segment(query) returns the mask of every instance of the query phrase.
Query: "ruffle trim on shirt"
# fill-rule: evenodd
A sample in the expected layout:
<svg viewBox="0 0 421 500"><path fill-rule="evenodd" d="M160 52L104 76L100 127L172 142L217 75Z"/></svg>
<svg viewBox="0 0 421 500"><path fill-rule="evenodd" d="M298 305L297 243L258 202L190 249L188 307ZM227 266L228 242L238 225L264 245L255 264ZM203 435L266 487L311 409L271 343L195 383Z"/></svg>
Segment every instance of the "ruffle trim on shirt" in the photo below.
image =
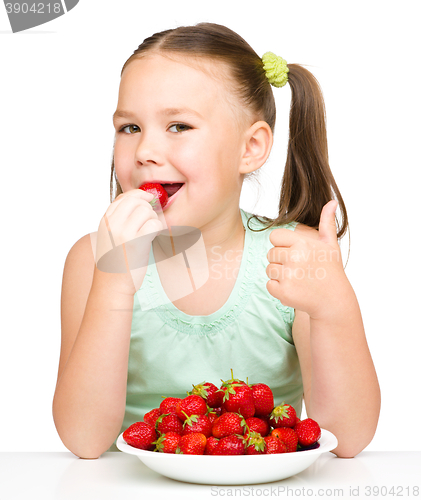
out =
<svg viewBox="0 0 421 500"><path fill-rule="evenodd" d="M208 323L195 321L193 322L179 318L165 305L161 305L153 307L153 311L159 316L162 321L174 329L180 332L192 335L206 335L213 334L228 327L242 312L245 308L255 285L255 279L261 247L260 240L251 238L250 239L245 271L238 294L238 298L234 306L219 318ZM144 281L147 285L145 291L151 305L160 303L159 292L154 288L153 281L153 277L148 272ZM190 316L191 319L200 318L200 316Z"/></svg>
<svg viewBox="0 0 421 500"><path fill-rule="evenodd" d="M288 324L292 327L293 322L295 317L295 310L292 308L288 306L283 305L277 298L275 303L277 310L281 313L285 320L287 324Z"/></svg>

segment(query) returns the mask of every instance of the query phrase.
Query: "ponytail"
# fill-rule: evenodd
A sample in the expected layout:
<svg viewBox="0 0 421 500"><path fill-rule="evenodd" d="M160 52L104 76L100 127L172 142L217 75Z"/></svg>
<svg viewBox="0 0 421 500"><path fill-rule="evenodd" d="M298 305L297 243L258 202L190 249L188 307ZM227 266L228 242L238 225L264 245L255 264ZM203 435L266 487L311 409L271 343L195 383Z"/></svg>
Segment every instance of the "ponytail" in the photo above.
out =
<svg viewBox="0 0 421 500"><path fill-rule="evenodd" d="M324 205L334 198L338 199L338 209L342 215L342 220L337 232L338 239L343 237L348 228L348 219L345 205L329 166L325 118L325 106L321 90L315 77L302 66L295 64L289 64L288 81L290 85L292 94L290 111L288 148L285 168L282 183L278 215L276 219L261 217L272 226L284 224L295 221L317 229L319 224L321 211Z"/></svg>

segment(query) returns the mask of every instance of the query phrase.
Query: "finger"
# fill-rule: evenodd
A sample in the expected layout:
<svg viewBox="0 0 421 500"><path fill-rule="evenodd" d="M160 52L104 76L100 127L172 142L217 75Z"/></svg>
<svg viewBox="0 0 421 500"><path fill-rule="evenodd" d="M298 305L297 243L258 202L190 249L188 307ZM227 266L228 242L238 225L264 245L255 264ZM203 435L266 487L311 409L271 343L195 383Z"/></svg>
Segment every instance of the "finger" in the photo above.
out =
<svg viewBox="0 0 421 500"><path fill-rule="evenodd" d="M149 204L154 198L154 194L149 192L144 191L139 189L135 189L122 193L118 196L115 199L108 208L107 211L109 217L121 203L128 199L144 200Z"/></svg>
<svg viewBox="0 0 421 500"><path fill-rule="evenodd" d="M157 219L154 210L143 200L134 204L127 201L125 205L121 204L115 211L111 217L104 216L107 222L107 226L110 236L112 235L115 245L119 245L136 237L138 231L139 231L148 219Z"/></svg>
<svg viewBox="0 0 421 500"><path fill-rule="evenodd" d="M129 195L129 194L118 200L116 199L107 209L106 213L109 218L112 217L127 218L138 206L142 206L153 211L153 209L148 200L144 199L141 195L140 197L135 194Z"/></svg>
<svg viewBox="0 0 421 500"><path fill-rule="evenodd" d="M290 253L289 247L273 247L268 251L267 256L269 263L284 264L289 261L289 251Z"/></svg>
<svg viewBox="0 0 421 500"><path fill-rule="evenodd" d="M272 231L270 235L270 240L275 247L289 247L293 245L297 240L297 236L294 232L289 229L283 228L279 228Z"/></svg>
<svg viewBox="0 0 421 500"><path fill-rule="evenodd" d="M132 235L133 239L139 236L142 229L147 221L152 220L158 220L158 216L154 210L151 213L149 210L145 210L145 206L137 206L133 211L128 217L124 225L124 231L126 235Z"/></svg>
<svg viewBox="0 0 421 500"><path fill-rule="evenodd" d="M266 273L268 277L270 280L279 281L282 279L283 267L282 265L276 264L269 264L266 269Z"/></svg>
<svg viewBox="0 0 421 500"><path fill-rule="evenodd" d="M337 243L337 230L336 225L335 214L338 204L337 200L332 200L325 204L321 213L319 225L319 240L326 242L326 243L333 244Z"/></svg>

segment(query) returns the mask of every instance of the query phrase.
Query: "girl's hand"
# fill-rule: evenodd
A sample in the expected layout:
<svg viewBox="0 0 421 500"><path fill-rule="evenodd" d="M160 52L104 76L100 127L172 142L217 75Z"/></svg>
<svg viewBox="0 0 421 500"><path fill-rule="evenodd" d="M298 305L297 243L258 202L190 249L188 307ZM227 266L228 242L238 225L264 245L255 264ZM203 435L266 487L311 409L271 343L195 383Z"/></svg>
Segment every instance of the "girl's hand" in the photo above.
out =
<svg viewBox="0 0 421 500"><path fill-rule="evenodd" d="M147 267L151 243L155 236L165 228L149 202L153 199L154 195L139 189L134 189L119 195L109 207L100 222L97 235L95 262L98 270L107 274L107 287L116 285L116 290L125 293L134 294L142 282Z"/></svg>
<svg viewBox="0 0 421 500"><path fill-rule="evenodd" d="M331 317L333 313L339 313L350 291L351 286L344 272L341 254L336 234L335 212L337 207L337 201L331 200L322 209L319 226L318 237L314 238L283 228L273 230L269 239L275 247L268 252L267 257L270 263L265 271L270 279L267 284L267 288L270 294L281 301L285 305L308 313L312 319Z"/></svg>

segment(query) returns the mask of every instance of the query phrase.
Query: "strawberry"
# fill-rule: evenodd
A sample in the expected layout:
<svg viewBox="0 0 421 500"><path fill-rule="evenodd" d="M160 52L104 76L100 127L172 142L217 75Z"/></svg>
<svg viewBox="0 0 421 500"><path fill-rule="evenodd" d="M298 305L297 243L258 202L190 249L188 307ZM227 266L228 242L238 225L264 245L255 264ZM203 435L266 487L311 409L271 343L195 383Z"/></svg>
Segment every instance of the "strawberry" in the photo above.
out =
<svg viewBox="0 0 421 500"><path fill-rule="evenodd" d="M304 446L309 446L314 444L320 439L321 435L321 430L319 424L311 418L306 418L298 423L294 428L298 438L299 445Z"/></svg>
<svg viewBox="0 0 421 500"><path fill-rule="evenodd" d="M157 437L156 432L153 426L147 423L143 422L136 422L130 426L124 431L123 436L124 441L129 445L134 447L140 449L151 451L155 448L153 443Z"/></svg>
<svg viewBox="0 0 421 500"><path fill-rule="evenodd" d="M217 445L213 451L213 455L245 455L245 444L244 440L240 437L236 435L232 434L232 435L227 436L220 439Z"/></svg>
<svg viewBox="0 0 421 500"><path fill-rule="evenodd" d="M247 440L246 447L246 454L248 455L265 454L266 448L266 443L260 433L252 431L249 436Z"/></svg>
<svg viewBox="0 0 421 500"><path fill-rule="evenodd" d="M192 391L187 394L191 395L195 394L200 396L205 399L207 404L210 408L214 408L221 407L222 405L224 393L218 387L211 383L207 382L203 382L200 384L194 385Z"/></svg>
<svg viewBox="0 0 421 500"><path fill-rule="evenodd" d="M286 446L288 452L293 452L297 451L298 438L296 433L293 428L283 427L281 428L276 428L272 430L271 435L281 440Z"/></svg>
<svg viewBox="0 0 421 500"><path fill-rule="evenodd" d="M159 407L161 414L169 414L171 413L176 414L176 406L178 402L182 401L182 398L171 397L168 397L164 398Z"/></svg>
<svg viewBox="0 0 421 500"><path fill-rule="evenodd" d="M192 433L181 436L178 447L176 451L177 454L182 454L203 455L206 447L207 441L206 437L200 433Z"/></svg>
<svg viewBox="0 0 421 500"><path fill-rule="evenodd" d="M232 379L226 381L222 381L221 390L224 391L223 406L228 412L240 413L245 419L254 416L255 411L252 392L249 386L242 381L233 378L233 373L231 369Z"/></svg>
<svg viewBox="0 0 421 500"><path fill-rule="evenodd" d="M273 409L270 415L269 420L269 425L275 428L282 427L294 427L296 420L296 413L294 408L290 405L282 403L284 404L278 406Z"/></svg>
<svg viewBox="0 0 421 500"><path fill-rule="evenodd" d="M155 427L156 422L157 418L161 415L161 412L159 408L156 408L146 413L143 420L144 422L149 424Z"/></svg>
<svg viewBox="0 0 421 500"><path fill-rule="evenodd" d="M219 412L220 413L213 411L209 411L207 414L208 418L211 423L212 426L213 424L218 417L219 417L221 413Z"/></svg>
<svg viewBox="0 0 421 500"><path fill-rule="evenodd" d="M173 414L168 414L164 415L160 415L156 421L156 429L158 433L163 434L171 431L181 435L183 428L183 424L177 416Z"/></svg>
<svg viewBox="0 0 421 500"><path fill-rule="evenodd" d="M155 451L159 452L168 453L175 453L179 443L181 436L174 432L170 431L166 433L161 435L153 444L155 444Z"/></svg>
<svg viewBox="0 0 421 500"><path fill-rule="evenodd" d="M207 438L207 442L204 455L205 454L208 455L213 455L216 447L218 445L219 439L216 438L212 436L211 436Z"/></svg>
<svg viewBox="0 0 421 500"><path fill-rule="evenodd" d="M207 438L212 435L212 425L209 419L206 415L192 415L184 421L183 428L181 435L185 435L186 434L195 432L204 434Z"/></svg>
<svg viewBox="0 0 421 500"><path fill-rule="evenodd" d="M266 450L265 454L269 454L286 453L287 451L286 445L279 439L271 435L270 435L263 438L266 444Z"/></svg>
<svg viewBox="0 0 421 500"><path fill-rule="evenodd" d="M274 407L274 397L271 389L265 384L261 383L257 383L250 386L252 391L253 398L253 402L255 407L255 416L264 416L269 415L272 411Z"/></svg>
<svg viewBox="0 0 421 500"><path fill-rule="evenodd" d="M138 188L141 190L152 193L156 196L150 203L153 209L158 211L160 203L161 209L165 207L168 201L168 195L166 191L161 184L157 183L145 183ZM159 201L159 204L156 202Z"/></svg>
<svg viewBox="0 0 421 500"><path fill-rule="evenodd" d="M189 416L194 415L202 415L206 414L208 409L205 400L201 396L195 395L190 395L180 401L176 406L176 414L180 420L185 421Z"/></svg>
<svg viewBox="0 0 421 500"><path fill-rule="evenodd" d="M270 427L269 426L268 422L256 417L251 417L245 420L245 421L250 431L253 431L259 433L263 437L269 434Z"/></svg>
<svg viewBox="0 0 421 500"><path fill-rule="evenodd" d="M246 429L246 424L244 418L240 415L236 413L230 412L226 412L216 419L212 427L212 435L219 439L234 434L243 435Z"/></svg>

